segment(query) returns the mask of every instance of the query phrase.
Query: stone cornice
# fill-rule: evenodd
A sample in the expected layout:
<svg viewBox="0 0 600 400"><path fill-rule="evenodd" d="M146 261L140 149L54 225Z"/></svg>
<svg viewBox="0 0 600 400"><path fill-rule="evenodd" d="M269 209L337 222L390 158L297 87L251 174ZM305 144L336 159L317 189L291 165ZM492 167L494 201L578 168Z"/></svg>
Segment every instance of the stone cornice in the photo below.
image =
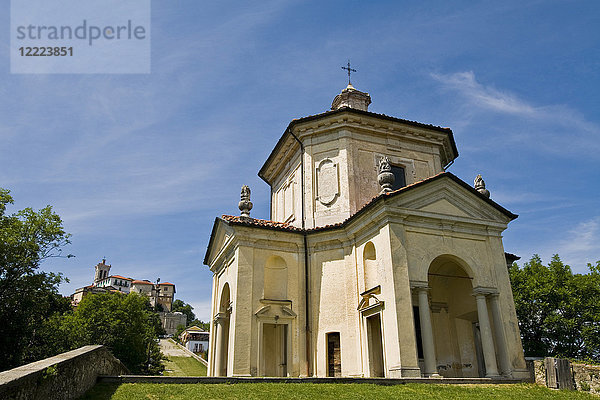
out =
<svg viewBox="0 0 600 400"><path fill-rule="evenodd" d="M344 127L348 127L373 134L387 136L391 135L400 138L432 144L440 145L443 150L441 155L443 164L446 164L458 157L458 153L451 129L434 126L365 111L345 107L341 109L294 120L288 126L259 172L258 175L271 186L277 175L277 170L293 156L291 149L295 152L299 146L294 135L303 140L310 136L325 133L332 130Z"/></svg>

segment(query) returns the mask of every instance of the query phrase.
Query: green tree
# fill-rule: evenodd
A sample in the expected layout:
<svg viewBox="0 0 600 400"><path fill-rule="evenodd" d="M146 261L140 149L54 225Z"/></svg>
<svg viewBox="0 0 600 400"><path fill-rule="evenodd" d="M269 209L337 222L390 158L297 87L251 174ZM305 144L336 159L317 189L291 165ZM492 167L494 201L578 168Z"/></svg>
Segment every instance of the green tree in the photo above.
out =
<svg viewBox="0 0 600 400"><path fill-rule="evenodd" d="M546 267L538 255L534 255L521 269L515 262L509 270L525 354L529 356L559 356L583 359L600 360L600 286L600 261L594 266L587 264L590 272L586 274L573 274L570 267L562 262L556 254Z"/></svg>
<svg viewBox="0 0 600 400"><path fill-rule="evenodd" d="M45 321L58 312L65 312L66 302L58 293L59 284L67 280L60 274L49 273L38 271L41 262L48 258L61 256L62 248L70 242L70 235L64 231L60 217L48 206L38 211L26 208L13 214L6 214L7 205L14 203L7 189L0 189L0 355L0 370L10 369L36 358L41 352L36 347L39 333Z"/></svg>
<svg viewBox="0 0 600 400"><path fill-rule="evenodd" d="M197 326L201 328L205 331L209 331L210 329L210 323L201 321L201 320L196 319L188 323L188 326Z"/></svg>
<svg viewBox="0 0 600 400"><path fill-rule="evenodd" d="M127 294L113 293L105 293L85 296L72 314L64 317L61 330L66 332L70 339L71 348L75 348L91 344L101 344L107 346L117 358L121 360L132 373L143 373L156 374L164 369L161 363L162 357L156 340L164 331L157 314L153 311L147 297L134 293Z"/></svg>
<svg viewBox="0 0 600 400"><path fill-rule="evenodd" d="M178 325L176 329L176 331L173 338L176 342L181 343L180 335L181 335L186 328L186 326L182 325Z"/></svg>
<svg viewBox="0 0 600 400"><path fill-rule="evenodd" d="M195 315L193 312L193 307L179 299L177 299L173 302L172 307L172 312L181 312L186 315L187 319L187 325L190 326L190 323L195 320Z"/></svg>

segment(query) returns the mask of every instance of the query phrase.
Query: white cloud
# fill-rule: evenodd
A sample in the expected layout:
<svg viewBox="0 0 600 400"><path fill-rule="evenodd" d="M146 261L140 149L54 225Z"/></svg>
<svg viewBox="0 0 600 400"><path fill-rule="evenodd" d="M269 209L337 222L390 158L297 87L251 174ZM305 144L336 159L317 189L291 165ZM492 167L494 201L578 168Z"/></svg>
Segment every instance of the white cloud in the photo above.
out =
<svg viewBox="0 0 600 400"><path fill-rule="evenodd" d="M502 141L495 140L495 145L525 144L557 155L578 156L584 154L590 157L597 158L600 154L600 143L598 139L600 132L600 126L587 120L580 112L564 105L535 105L506 90L500 90L490 85L485 85L477 81L475 73L471 71L444 74L434 73L430 76L441 84L442 89L456 92L461 95L463 102L457 102L456 106L459 110L459 119L470 123L482 120L490 115L509 115L519 119L519 124L502 133Z"/></svg>
<svg viewBox="0 0 600 400"><path fill-rule="evenodd" d="M558 253L565 262L572 266L584 266L589 262L593 263L600 259L600 215L585 221L581 222L568 232L565 238L558 244Z"/></svg>
<svg viewBox="0 0 600 400"><path fill-rule="evenodd" d="M466 71L447 75L439 74L431 74L432 77L443 84L447 88L456 90L461 93L475 105L495 111L500 112L530 116L534 116L542 111L521 100L512 94L500 91L492 87L487 87L477 82L473 71Z"/></svg>

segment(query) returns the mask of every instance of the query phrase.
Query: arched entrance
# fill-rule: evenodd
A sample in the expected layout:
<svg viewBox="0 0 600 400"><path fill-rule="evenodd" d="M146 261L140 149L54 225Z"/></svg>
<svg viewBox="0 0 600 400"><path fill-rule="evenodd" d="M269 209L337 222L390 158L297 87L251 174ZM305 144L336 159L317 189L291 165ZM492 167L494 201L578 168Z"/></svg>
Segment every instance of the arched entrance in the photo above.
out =
<svg viewBox="0 0 600 400"><path fill-rule="evenodd" d="M435 258L428 269L428 285L430 289L430 296L431 318L435 348L436 361L439 374L446 377L472 377L485 376L485 370L481 368L484 364L482 356L477 307L473 293L472 277L466 270L470 268L461 260L448 254Z"/></svg>
<svg viewBox="0 0 600 400"><path fill-rule="evenodd" d="M219 312L215 319L217 329L216 334L217 342L216 340L215 371L215 376L227 376L228 354L229 335L230 315L231 310L230 303L230 291L228 283L226 283L223 288L221 295L219 306Z"/></svg>
<svg viewBox="0 0 600 400"><path fill-rule="evenodd" d="M497 291L491 288L473 287L473 274L469 265L459 258L451 255L443 255L434 259L428 268L428 282L415 282L414 286L418 307L414 307L417 340L423 345L418 349L422 364L422 371L425 376L466 377L498 377L494 339L498 335L499 347L503 350L502 322L498 312ZM494 322L493 331L488 310L488 297L493 312ZM503 366L503 371L510 369Z"/></svg>

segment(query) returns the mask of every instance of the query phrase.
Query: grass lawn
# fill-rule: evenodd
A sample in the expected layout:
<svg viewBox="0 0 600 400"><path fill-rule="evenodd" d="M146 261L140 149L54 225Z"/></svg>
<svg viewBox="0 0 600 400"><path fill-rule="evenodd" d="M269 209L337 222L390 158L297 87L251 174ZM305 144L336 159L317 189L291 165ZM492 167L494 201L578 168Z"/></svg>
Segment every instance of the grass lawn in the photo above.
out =
<svg viewBox="0 0 600 400"><path fill-rule="evenodd" d="M170 356L168 361L164 361L165 369L164 376L206 376L207 370L205 366L194 358L192 357L184 357Z"/></svg>
<svg viewBox="0 0 600 400"><path fill-rule="evenodd" d="M293 384L271 383L241 383L234 384L98 384L81 398L95 400L106 399L119 400L142 399L156 400L163 399L173 400L208 399L325 399L442 399L474 399L478 400L493 399L516 399L521 400L532 399L589 399L594 397L587 393L571 391L556 391L530 384L506 385L455 385L411 384L391 386L383 386L368 384L313 384L305 383Z"/></svg>

